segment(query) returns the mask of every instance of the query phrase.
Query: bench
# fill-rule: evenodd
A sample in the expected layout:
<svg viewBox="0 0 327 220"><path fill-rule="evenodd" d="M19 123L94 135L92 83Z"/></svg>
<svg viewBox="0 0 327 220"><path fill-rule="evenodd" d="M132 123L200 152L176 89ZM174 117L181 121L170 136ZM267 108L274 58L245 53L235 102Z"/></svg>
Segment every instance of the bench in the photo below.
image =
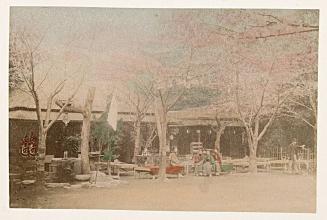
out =
<svg viewBox="0 0 327 220"><path fill-rule="evenodd" d="M141 173L144 173L149 174L154 177L158 175L159 173L159 166L149 166L145 167L135 167L134 170L134 175L136 178L136 174L139 174L139 177ZM182 173L184 170L184 166L180 166L176 165L177 166L170 166L166 167L166 174L176 175L179 177Z"/></svg>
<svg viewBox="0 0 327 220"><path fill-rule="evenodd" d="M176 166L170 166L166 167L166 174L178 175L177 176L179 177L182 173L184 170L184 166L174 165ZM154 176L157 175L158 175L159 171L159 166L152 166L154 167L150 167L150 174Z"/></svg>
<svg viewBox="0 0 327 220"><path fill-rule="evenodd" d="M139 178L142 173L145 174L150 174L151 171L150 168L146 167L135 167L134 170L134 177L136 178L137 173L138 174Z"/></svg>

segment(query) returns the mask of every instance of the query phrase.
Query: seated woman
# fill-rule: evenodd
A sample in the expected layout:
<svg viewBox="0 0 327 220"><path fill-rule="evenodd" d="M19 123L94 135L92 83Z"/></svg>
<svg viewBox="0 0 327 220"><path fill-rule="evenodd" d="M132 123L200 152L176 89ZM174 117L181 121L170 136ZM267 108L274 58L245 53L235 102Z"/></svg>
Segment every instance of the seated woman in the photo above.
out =
<svg viewBox="0 0 327 220"><path fill-rule="evenodd" d="M180 162L177 156L177 148L175 147L173 151L171 151L169 155L170 167L169 165L166 169L166 173L169 174L178 174L178 178L183 176L182 173L184 169L184 165Z"/></svg>
<svg viewBox="0 0 327 220"><path fill-rule="evenodd" d="M173 166L179 166L180 164L180 162L177 156L177 148L174 148L174 150L170 152L169 157L170 165Z"/></svg>

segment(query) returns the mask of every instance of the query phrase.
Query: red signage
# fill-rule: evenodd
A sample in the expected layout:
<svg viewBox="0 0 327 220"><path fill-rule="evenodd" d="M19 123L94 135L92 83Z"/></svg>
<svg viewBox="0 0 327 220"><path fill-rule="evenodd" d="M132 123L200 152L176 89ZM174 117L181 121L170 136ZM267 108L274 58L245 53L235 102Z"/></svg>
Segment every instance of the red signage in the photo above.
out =
<svg viewBox="0 0 327 220"><path fill-rule="evenodd" d="M26 135L22 140L21 143L21 147L20 152L22 156L27 157L32 157L36 156L37 152L37 138L31 132L30 136Z"/></svg>

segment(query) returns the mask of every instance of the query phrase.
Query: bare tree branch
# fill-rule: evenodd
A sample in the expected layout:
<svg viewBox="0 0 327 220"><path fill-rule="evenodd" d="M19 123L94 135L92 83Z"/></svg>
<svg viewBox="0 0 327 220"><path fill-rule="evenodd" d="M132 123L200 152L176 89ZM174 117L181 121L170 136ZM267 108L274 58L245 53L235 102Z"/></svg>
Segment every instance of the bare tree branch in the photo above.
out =
<svg viewBox="0 0 327 220"><path fill-rule="evenodd" d="M289 99L290 102L298 105L307 109L307 110L314 111L314 109L312 107L308 106L303 103L296 101L292 99Z"/></svg>
<svg viewBox="0 0 327 220"><path fill-rule="evenodd" d="M61 92L64 87L64 83L68 80L65 79L65 80L60 81L57 85L53 92L52 92L51 96L54 97L59 93Z"/></svg>
<svg viewBox="0 0 327 220"><path fill-rule="evenodd" d="M256 13L259 15L266 17L272 18L276 21L280 23L284 23L282 22L284 21L279 18L275 16L268 14L260 13Z"/></svg>
<svg viewBox="0 0 327 220"><path fill-rule="evenodd" d="M287 111L285 114L284 112L284 116L290 117L293 118L299 119L301 120L314 129L316 128L314 124L311 123L301 115L295 111L292 111L291 110Z"/></svg>
<svg viewBox="0 0 327 220"><path fill-rule="evenodd" d="M286 36L298 34L311 32L315 32L319 31L319 28L313 28L311 29L296 31L282 33L278 33L265 35L256 36L255 39L264 39L276 37L282 36Z"/></svg>
<svg viewBox="0 0 327 220"><path fill-rule="evenodd" d="M17 89L27 94L28 94L28 95L33 97L34 96L30 93L31 92L20 87L15 87L15 89Z"/></svg>
<svg viewBox="0 0 327 220"><path fill-rule="evenodd" d="M239 75L238 71L235 71L236 77L236 89L235 93L236 101L236 106L237 112L242 122L245 127L249 137L250 138L252 139L253 137L253 132L251 126L246 121L241 110L241 107L239 95Z"/></svg>
<svg viewBox="0 0 327 220"><path fill-rule="evenodd" d="M54 65L51 65L49 69L47 70L45 75L41 81L36 87L36 90L38 90L42 85L46 79L47 77Z"/></svg>
<svg viewBox="0 0 327 220"><path fill-rule="evenodd" d="M57 121L61 115L66 109L66 108L70 103L78 91L83 81L82 79L81 81L75 90L72 94L67 100L63 106L61 108L54 120L51 121L45 129L47 131L49 130L51 126L56 122L54 121Z"/></svg>

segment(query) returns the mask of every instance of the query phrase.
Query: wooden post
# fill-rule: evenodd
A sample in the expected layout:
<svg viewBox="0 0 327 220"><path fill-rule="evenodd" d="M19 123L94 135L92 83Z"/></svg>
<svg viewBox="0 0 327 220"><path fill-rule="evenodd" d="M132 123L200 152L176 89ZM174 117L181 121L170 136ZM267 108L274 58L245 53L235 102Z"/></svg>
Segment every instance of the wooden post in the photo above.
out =
<svg viewBox="0 0 327 220"><path fill-rule="evenodd" d="M282 147L280 147L280 157L282 161L283 159L283 154Z"/></svg>
<svg viewBox="0 0 327 220"><path fill-rule="evenodd" d="M107 162L107 166L108 176L111 177L111 171L110 158Z"/></svg>

